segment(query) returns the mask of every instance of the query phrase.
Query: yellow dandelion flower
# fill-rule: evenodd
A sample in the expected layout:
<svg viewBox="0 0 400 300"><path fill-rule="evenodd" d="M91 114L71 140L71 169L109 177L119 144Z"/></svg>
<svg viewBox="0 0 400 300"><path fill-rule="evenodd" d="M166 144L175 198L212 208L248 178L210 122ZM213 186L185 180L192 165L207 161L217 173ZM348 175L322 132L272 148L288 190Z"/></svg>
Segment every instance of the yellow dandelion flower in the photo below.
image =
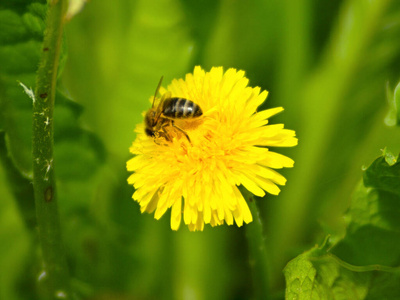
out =
<svg viewBox="0 0 400 300"><path fill-rule="evenodd" d="M266 99L268 92L256 87L248 87L249 80L245 77L245 72L230 68L224 73L222 67L213 67L209 73L197 66L192 74L187 74L185 79L174 80L166 89L160 88L161 98L177 97L191 100L201 108L203 114L197 118L164 119L162 126L158 128L153 137L145 133L145 125L141 124L136 127L137 136L129 150L135 156L127 162L127 170L134 172L127 181L136 188L132 198L139 203L142 212L155 213L155 218L159 220L170 207L171 209L170 227L175 231L179 228L182 218L191 231L203 230L205 224L220 225L225 222L231 226L235 221L238 227L253 220L248 205L237 187L241 185L255 195L261 197L267 192L275 195L281 192L277 185L285 185L286 179L273 169L293 166L293 159L271 151L266 147L289 147L297 145L297 139L294 131L285 129L283 124L268 125L268 118L282 111L282 107L274 108L258 112L256 110Z"/></svg>

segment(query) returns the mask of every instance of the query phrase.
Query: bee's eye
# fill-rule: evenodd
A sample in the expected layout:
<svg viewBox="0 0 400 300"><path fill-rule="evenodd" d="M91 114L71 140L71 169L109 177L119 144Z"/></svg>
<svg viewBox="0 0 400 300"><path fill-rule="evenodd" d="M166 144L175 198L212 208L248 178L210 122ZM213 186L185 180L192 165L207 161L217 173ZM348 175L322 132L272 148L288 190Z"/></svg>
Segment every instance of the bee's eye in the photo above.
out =
<svg viewBox="0 0 400 300"><path fill-rule="evenodd" d="M155 132L149 129L150 128L145 128L145 132L147 136L151 137L155 137L154 133Z"/></svg>

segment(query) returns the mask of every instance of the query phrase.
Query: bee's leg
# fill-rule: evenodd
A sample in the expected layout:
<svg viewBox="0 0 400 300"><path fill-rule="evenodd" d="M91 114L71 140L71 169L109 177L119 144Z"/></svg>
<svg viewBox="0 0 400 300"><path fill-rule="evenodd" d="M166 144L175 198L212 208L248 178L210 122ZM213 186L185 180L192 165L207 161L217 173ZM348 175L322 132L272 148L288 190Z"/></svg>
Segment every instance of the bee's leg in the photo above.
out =
<svg viewBox="0 0 400 300"><path fill-rule="evenodd" d="M168 119L168 122L163 122L158 129L159 138L160 137L164 139L164 140L168 142L172 142L172 140L169 134L166 129L169 125L170 127L170 122Z"/></svg>
<svg viewBox="0 0 400 300"><path fill-rule="evenodd" d="M157 145L165 145L161 143L159 139L160 137L159 136L155 138L154 141Z"/></svg>
<svg viewBox="0 0 400 300"><path fill-rule="evenodd" d="M190 144L191 144L191 141L188 135L185 131L174 124L174 122L171 122L171 125L178 130L186 137Z"/></svg>

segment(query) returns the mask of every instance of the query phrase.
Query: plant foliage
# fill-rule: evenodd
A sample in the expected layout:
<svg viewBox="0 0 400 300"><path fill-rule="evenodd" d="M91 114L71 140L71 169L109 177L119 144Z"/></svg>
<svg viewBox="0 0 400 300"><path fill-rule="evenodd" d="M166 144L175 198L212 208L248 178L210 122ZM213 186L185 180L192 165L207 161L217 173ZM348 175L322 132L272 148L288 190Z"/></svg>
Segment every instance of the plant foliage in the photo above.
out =
<svg viewBox="0 0 400 300"><path fill-rule="evenodd" d="M274 299L322 299L399 299L400 235L400 164L387 148L398 154L400 150L400 82L400 4L394 0L291 1L167 0L87 1L76 0L65 29L59 66L54 113L54 162L61 225L74 297L85 299L247 299L266 294ZM151 104L149 100L161 76L165 84L192 71L196 64L208 70L213 66L233 67L245 70L252 86L258 86L271 92L261 109L283 106L286 112L270 120L296 130L300 146L281 151L295 160L295 168L283 172L288 181L279 198L255 199L259 211L257 227L235 228L224 226L193 234L183 229L173 234L169 229L167 216L156 222L150 215L141 215L138 206L131 200L132 188L126 182L128 175L125 168L129 147L135 137L133 130ZM42 269L32 185L32 98L28 95L35 87L46 21L47 0L0 0L0 269L8 275L0 277L0 299L40 299L40 288L36 284ZM321 245L312 247L328 236Z"/></svg>

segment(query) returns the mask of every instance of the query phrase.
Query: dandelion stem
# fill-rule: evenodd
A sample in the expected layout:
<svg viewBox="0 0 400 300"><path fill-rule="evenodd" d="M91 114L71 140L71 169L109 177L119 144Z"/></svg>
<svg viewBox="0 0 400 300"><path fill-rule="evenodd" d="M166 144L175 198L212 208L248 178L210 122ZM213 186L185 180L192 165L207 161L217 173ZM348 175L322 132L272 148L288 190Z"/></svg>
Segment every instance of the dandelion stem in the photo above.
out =
<svg viewBox="0 0 400 300"><path fill-rule="evenodd" d="M268 278L269 268L269 264L262 224L260 217L259 210L257 206L253 195L243 188L241 188L241 192L247 201L253 217L253 222L247 225L246 226L246 235L248 242L250 260L250 264L252 268L255 294L255 299L269 299L269 283Z"/></svg>
<svg viewBox="0 0 400 300"><path fill-rule="evenodd" d="M33 103L33 180L36 214L43 259L43 271L39 277L39 287L44 297L49 299L60 298L66 299L70 298L69 275L61 235L60 223L57 203L53 156L53 113L57 73L65 14L67 4L67 0L50 0L48 4L47 20L42 50L42 54L37 74L35 96Z"/></svg>

